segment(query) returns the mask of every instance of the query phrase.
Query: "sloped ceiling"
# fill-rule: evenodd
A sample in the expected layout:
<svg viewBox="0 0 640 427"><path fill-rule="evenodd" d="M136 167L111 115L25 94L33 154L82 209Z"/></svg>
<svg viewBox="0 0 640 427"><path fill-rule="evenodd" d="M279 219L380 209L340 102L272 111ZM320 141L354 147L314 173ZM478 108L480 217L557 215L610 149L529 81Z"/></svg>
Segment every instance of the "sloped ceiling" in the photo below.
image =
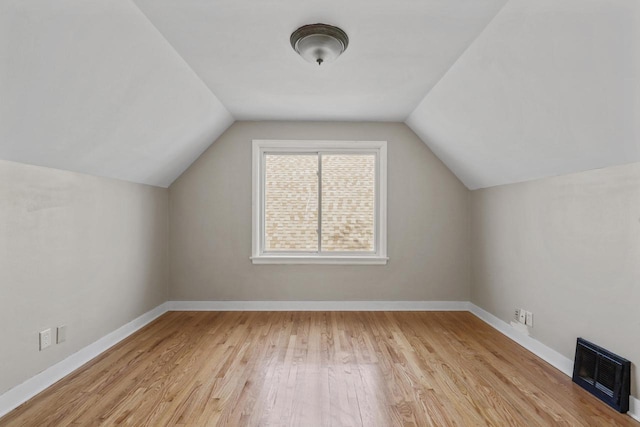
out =
<svg viewBox="0 0 640 427"><path fill-rule="evenodd" d="M129 0L0 0L0 159L15 161L166 187L204 151L234 120L227 110L135 6Z"/></svg>
<svg viewBox="0 0 640 427"><path fill-rule="evenodd" d="M640 2L633 0L511 0L408 118L407 123L470 189L475 189L627 163L640 161Z"/></svg>
<svg viewBox="0 0 640 427"><path fill-rule="evenodd" d="M243 0L85 0L0 0L0 158L167 187L236 119L405 121L471 190L640 160L640 2L633 0L372 0L305 2L294 0L253 1ZM318 21L341 26L350 36L350 47L337 62L320 67L304 62L290 47L288 37L295 28Z"/></svg>
<svg viewBox="0 0 640 427"><path fill-rule="evenodd" d="M404 121L408 115L503 6L506 0L328 0L320 1L280 0L269 1L135 0L135 2L238 120L329 120ZM350 36L350 45L337 62L320 66L306 62L294 52L289 43L290 34L300 26L318 22L340 26Z"/></svg>

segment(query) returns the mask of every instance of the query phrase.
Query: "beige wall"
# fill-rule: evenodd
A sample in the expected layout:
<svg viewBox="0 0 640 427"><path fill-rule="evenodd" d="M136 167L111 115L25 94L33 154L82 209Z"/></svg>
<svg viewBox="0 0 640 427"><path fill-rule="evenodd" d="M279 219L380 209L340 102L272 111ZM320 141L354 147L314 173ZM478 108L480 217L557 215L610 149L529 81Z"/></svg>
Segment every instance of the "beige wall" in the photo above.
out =
<svg viewBox="0 0 640 427"><path fill-rule="evenodd" d="M0 347L0 394L93 342L165 301L167 296L167 271L168 191L164 189L15 163L0 161L0 320L3 343ZM67 342L38 351L38 331L64 324L68 326Z"/></svg>
<svg viewBox="0 0 640 427"><path fill-rule="evenodd" d="M509 322L516 306L534 312L533 337L573 360L576 337L584 337L629 359L636 365L640 363L640 163L475 191L472 193L472 278L472 302ZM638 397L638 373L636 367L631 392Z"/></svg>
<svg viewBox="0 0 640 427"><path fill-rule="evenodd" d="M396 123L237 122L197 160L169 190L15 163L0 161L0 316L7 345L0 346L0 394L169 299L178 300L469 300L508 322L516 306L535 312L534 337L572 359L576 337L583 336L640 364L640 314L640 163L469 192L405 125ZM251 141L257 139L388 140L388 239L390 262L385 266L252 265L249 259L251 247ZM68 341L38 352L38 330L68 324ZM638 373L634 366L633 395L638 396Z"/></svg>
<svg viewBox="0 0 640 427"><path fill-rule="evenodd" d="M468 208L468 191L457 179L404 124L394 123L246 122L235 122L170 188L170 255L171 263L170 298L176 300L469 300ZM385 266L288 265L253 265L250 260L251 249L251 146L253 139L303 139L388 140L388 247L389 263Z"/></svg>

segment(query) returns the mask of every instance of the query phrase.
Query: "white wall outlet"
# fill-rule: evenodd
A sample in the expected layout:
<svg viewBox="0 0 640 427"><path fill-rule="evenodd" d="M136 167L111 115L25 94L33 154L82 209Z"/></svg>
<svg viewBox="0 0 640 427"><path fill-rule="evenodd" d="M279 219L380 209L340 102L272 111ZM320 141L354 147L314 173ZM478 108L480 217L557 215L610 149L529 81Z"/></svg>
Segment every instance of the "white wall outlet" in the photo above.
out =
<svg viewBox="0 0 640 427"><path fill-rule="evenodd" d="M51 345L51 330L49 327L48 329L41 331L39 334L40 352Z"/></svg>
<svg viewBox="0 0 640 427"><path fill-rule="evenodd" d="M526 324L526 311L522 309L520 309L519 314L519 320L518 318L519 323L524 324Z"/></svg>
<svg viewBox="0 0 640 427"><path fill-rule="evenodd" d="M56 336L57 340L57 344L59 344L66 341L67 326L66 325L62 325L62 326L57 327L57 334Z"/></svg>
<svg viewBox="0 0 640 427"><path fill-rule="evenodd" d="M517 322L519 322L520 316L520 309L518 308L516 308L514 312L514 316L513 320Z"/></svg>
<svg viewBox="0 0 640 427"><path fill-rule="evenodd" d="M533 327L533 313L528 311L526 313L526 322L525 324L530 327Z"/></svg>

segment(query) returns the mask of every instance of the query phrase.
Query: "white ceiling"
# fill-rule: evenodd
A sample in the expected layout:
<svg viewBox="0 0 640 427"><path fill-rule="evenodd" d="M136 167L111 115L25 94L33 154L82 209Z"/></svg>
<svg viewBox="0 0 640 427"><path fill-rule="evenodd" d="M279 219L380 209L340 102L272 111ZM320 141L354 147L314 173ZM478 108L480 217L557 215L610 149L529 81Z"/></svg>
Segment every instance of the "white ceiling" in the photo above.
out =
<svg viewBox="0 0 640 427"><path fill-rule="evenodd" d="M276 0L270 1L134 0L140 8L238 120L336 120L403 121L494 16L507 0L328 0L322 1ZM340 26L350 37L349 47L336 62L319 66L306 62L294 52L289 43L290 34L301 25L319 22Z"/></svg>
<svg viewBox="0 0 640 427"><path fill-rule="evenodd" d="M236 119L405 121L471 190L640 160L640 1L634 0L508 0L454 0L332 0L309 2L294 0L134 0L39 0L0 0L0 158L167 187ZM318 21L341 26L350 36L350 46L337 62L319 67L301 60L289 46L289 35L297 27Z"/></svg>
<svg viewBox="0 0 640 427"><path fill-rule="evenodd" d="M406 122L470 189L481 188L621 164L640 161L640 2L636 0L511 0L410 116Z"/></svg>
<svg viewBox="0 0 640 427"><path fill-rule="evenodd" d="M189 166L234 120L226 109L132 3L127 0L1 0L0 5L0 159L46 166L166 187Z"/></svg>

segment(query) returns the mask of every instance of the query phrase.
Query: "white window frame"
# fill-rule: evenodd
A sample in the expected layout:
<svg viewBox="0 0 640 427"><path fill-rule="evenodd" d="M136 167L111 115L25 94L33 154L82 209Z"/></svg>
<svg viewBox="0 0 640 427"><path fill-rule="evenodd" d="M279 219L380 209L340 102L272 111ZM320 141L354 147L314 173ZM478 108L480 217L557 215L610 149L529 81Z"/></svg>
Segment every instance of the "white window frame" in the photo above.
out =
<svg viewBox="0 0 640 427"><path fill-rule="evenodd" d="M252 155L252 254L251 259L254 264L343 264L366 265L384 265L388 262L387 251L387 141L328 141L306 140L253 140ZM307 153L334 154L345 153L367 153L376 155L376 176L375 201L374 236L375 247L373 252L268 252L264 252L264 211L265 155L274 153L290 154Z"/></svg>

